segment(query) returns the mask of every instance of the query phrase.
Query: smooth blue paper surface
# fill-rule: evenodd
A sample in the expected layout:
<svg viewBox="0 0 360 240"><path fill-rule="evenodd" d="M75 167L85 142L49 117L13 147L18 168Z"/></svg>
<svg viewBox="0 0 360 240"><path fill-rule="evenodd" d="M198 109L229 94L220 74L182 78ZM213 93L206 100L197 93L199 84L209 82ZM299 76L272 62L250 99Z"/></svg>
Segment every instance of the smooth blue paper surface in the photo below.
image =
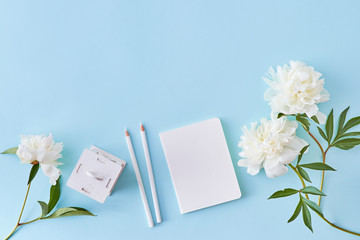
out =
<svg viewBox="0 0 360 240"><path fill-rule="evenodd" d="M187 239L358 239L332 228L313 213L313 234L302 223L301 216L292 223L287 223L297 204L297 196L275 200L266 200L273 192L288 187L297 188L301 186L297 176L290 171L284 176L269 180L263 172L254 177L247 174L246 169L237 167L241 126L269 116L270 108L262 98L267 86L262 79L270 66L283 65L292 60L304 61L323 74L331 100L320 105L320 109L327 114L333 106L337 117L346 106L351 105L349 116L360 115L359 88L360 18L358 1L184 1L34 1L0 1L0 149L4 150L19 144L19 134L53 134L55 140L64 142L62 173L62 195L57 207L79 206L91 210L98 217L72 217L41 221L20 228L12 239ZM180 214L158 133L213 117L221 119L242 193L242 199L184 215ZM328 196L323 198L323 210L326 217L338 225L360 232L360 207L359 147L349 151L330 149L327 162L338 171L326 174L324 191ZM83 149L95 145L129 162L113 192L104 205L64 186ZM4 238L16 223L25 193L30 165L21 165L17 156L0 156L0 238ZM139 129L140 120L146 128L163 222L150 230L148 225L124 137L124 127L128 128L131 134L154 220L155 216ZM32 220L41 213L36 200L48 201L49 190L48 179L40 171L33 184L22 221ZM321 155L315 143L300 129L298 134L309 142L312 148L302 161L321 161ZM320 185L320 173L309 170L315 187Z"/></svg>

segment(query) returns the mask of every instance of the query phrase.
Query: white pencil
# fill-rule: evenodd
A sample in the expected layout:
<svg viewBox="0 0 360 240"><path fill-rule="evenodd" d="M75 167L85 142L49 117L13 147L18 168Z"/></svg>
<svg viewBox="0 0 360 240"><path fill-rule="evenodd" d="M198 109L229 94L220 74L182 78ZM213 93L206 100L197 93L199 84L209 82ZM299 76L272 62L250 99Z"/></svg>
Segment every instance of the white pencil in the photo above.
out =
<svg viewBox="0 0 360 240"><path fill-rule="evenodd" d="M144 187L140 173L136 158L131 140L129 132L125 129L125 134L126 140L128 147L130 155L134 168L139 188L145 210L149 225L149 227L153 227L154 225L146 195Z"/></svg>
<svg viewBox="0 0 360 240"><path fill-rule="evenodd" d="M144 152L149 177L152 195L155 211L157 223L161 223L162 222L159 205L158 200L153 172L150 156L147 140L145 130L141 122L140 126L141 136Z"/></svg>

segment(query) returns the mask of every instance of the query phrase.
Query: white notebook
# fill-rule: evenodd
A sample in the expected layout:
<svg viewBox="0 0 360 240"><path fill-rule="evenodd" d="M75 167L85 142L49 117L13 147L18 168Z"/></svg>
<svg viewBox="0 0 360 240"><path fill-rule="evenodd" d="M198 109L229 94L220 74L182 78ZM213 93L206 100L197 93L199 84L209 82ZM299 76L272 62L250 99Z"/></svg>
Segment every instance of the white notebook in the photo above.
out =
<svg viewBox="0 0 360 240"><path fill-rule="evenodd" d="M178 201L181 214L186 213L240 198L241 194L236 176L220 120L216 117L205 121L162 133L160 135L167 162Z"/></svg>

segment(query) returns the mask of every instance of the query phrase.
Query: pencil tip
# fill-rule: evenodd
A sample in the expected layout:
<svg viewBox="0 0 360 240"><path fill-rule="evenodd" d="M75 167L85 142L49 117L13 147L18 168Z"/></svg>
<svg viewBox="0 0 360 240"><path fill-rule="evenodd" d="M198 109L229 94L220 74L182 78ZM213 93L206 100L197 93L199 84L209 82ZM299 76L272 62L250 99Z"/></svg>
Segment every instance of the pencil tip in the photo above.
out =
<svg viewBox="0 0 360 240"><path fill-rule="evenodd" d="M129 133L127 129L125 127L125 136L129 136Z"/></svg>
<svg viewBox="0 0 360 240"><path fill-rule="evenodd" d="M140 124L140 130L143 131L144 131L144 127L141 121Z"/></svg>

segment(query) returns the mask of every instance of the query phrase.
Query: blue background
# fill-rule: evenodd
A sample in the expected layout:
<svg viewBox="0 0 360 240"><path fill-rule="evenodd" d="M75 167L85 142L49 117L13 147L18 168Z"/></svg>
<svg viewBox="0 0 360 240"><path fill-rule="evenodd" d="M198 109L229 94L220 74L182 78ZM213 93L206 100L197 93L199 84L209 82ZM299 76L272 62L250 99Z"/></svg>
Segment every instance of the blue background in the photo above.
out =
<svg viewBox="0 0 360 240"><path fill-rule="evenodd" d="M333 106L337 117L346 106L351 105L349 116L360 115L359 87L360 19L358 1L219 1L64 1L8 1L0 0L0 145L2 150L18 145L20 134L53 134L55 140L64 142L62 195L57 207L78 206L84 207L95 213L97 217L73 217L41 221L20 228L12 239L265 239L357 239L332 228L313 213L313 234L303 225L301 216L292 223L286 223L297 203L297 196L276 200L266 200L273 192L286 187L300 188L299 180L292 172L275 179L268 179L263 172L254 177L246 174L246 169L237 167L241 126L268 116L271 109L262 98L267 86L262 79L270 66L282 65L292 60L303 60L323 74L331 100L320 105L320 110L327 114ZM222 121L235 169L243 196L239 200L184 215L180 213L158 134L164 131L206 119L218 116ZM327 174L324 191L329 195L322 201L325 216L339 225L360 232L359 148L348 151L330 149L327 162L339 171ZM124 159L129 163L121 176L113 194L103 205L65 186L66 182L82 151L93 144ZM30 165L20 165L17 156L1 156L0 179L0 238L9 233L16 222L25 193ZM140 120L146 127L162 214L164 222L149 229L125 141L123 131L126 126L131 132L148 197L151 195L139 132ZM49 179L40 172L33 183L22 221L30 220L38 216L40 211L36 200L48 201ZM320 161L320 152L304 132L300 129L298 134L313 145L303 161ZM319 185L320 173L309 170L315 186ZM155 217L150 197L151 211Z"/></svg>

